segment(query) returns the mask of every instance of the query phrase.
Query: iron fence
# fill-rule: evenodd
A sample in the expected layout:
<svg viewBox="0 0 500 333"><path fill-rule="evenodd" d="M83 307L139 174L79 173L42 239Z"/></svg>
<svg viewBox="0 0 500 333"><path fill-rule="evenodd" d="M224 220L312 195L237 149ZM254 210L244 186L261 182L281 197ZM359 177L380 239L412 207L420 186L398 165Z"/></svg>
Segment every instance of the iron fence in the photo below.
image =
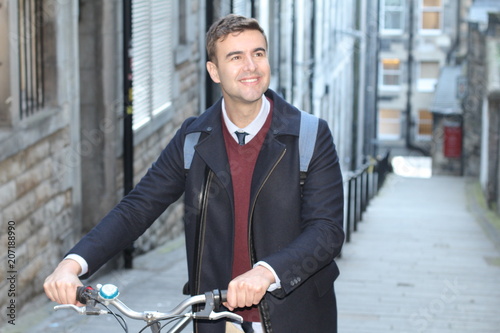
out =
<svg viewBox="0 0 500 333"><path fill-rule="evenodd" d="M383 184L387 173L391 171L389 156L389 152L380 160L374 160L367 163L357 170L349 174L344 181L346 188L346 209L345 224L346 242L350 242L352 233L357 231L359 221L361 221L371 199L376 195Z"/></svg>

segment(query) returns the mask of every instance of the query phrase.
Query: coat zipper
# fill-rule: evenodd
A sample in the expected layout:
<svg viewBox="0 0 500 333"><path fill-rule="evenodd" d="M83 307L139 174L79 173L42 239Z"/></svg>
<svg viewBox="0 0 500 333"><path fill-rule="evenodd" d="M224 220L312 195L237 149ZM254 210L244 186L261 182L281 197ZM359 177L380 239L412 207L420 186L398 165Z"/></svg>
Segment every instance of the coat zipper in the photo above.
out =
<svg viewBox="0 0 500 333"><path fill-rule="evenodd" d="M195 280L195 290L194 294L200 294L201 272L202 262L204 245L206 224L206 218L208 203L208 194L211 182L213 178L213 173L210 169L208 172L207 179L200 198L200 220L199 233L197 238L198 244L197 262ZM196 321L194 322L195 328L195 332L200 332Z"/></svg>
<svg viewBox="0 0 500 333"><path fill-rule="evenodd" d="M249 253L251 260L251 264L254 265L255 263L255 258L253 245L252 238L252 227L253 215L257 199L259 195L270 176L284 156L286 152L286 148L285 148L262 183L257 192L255 198L252 205L250 217L249 216L248 235ZM258 308L264 323L263 324L264 332L268 333L272 333L271 323L270 322L269 313L266 306L259 304ZM265 300L262 301L265 302Z"/></svg>

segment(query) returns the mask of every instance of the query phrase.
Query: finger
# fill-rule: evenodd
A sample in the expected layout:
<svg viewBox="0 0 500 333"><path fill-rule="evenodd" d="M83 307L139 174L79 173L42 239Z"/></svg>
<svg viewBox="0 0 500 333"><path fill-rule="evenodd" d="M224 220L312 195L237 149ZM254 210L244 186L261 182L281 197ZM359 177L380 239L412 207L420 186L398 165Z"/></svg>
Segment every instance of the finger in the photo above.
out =
<svg viewBox="0 0 500 333"><path fill-rule="evenodd" d="M225 307L230 311L233 311L234 309L234 308L230 306L227 302L224 302L223 305Z"/></svg>

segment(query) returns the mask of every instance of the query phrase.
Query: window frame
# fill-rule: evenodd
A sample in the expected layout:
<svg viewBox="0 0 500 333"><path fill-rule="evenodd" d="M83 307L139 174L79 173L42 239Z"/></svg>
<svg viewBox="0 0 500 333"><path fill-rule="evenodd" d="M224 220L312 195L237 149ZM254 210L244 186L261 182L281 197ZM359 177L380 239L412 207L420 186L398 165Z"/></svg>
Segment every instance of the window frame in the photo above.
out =
<svg viewBox="0 0 500 333"><path fill-rule="evenodd" d="M441 5L437 6L425 6L425 0L420 0L420 4L419 27L419 31L421 35L438 35L442 33L443 25L443 0L439 0ZM439 28L435 29L429 29L423 27L424 21L424 15L427 13L439 13Z"/></svg>
<svg viewBox="0 0 500 333"><path fill-rule="evenodd" d="M405 9L404 2L405 1L401 0L401 6L391 6L393 5L386 6L386 0L381 0L380 9L380 30L381 34L386 35L399 35L403 34L404 30L404 17ZM401 15L399 24L400 28L396 29L390 28L385 28L386 19L386 13L390 11L395 12L399 11Z"/></svg>
<svg viewBox="0 0 500 333"><path fill-rule="evenodd" d="M176 34L176 22L174 12L177 1L171 0L167 5L163 1L160 3L169 8L168 17L160 22L167 22L171 25L167 28L171 35L161 34L157 34L158 27L152 25L154 20L153 16L158 13L151 8L155 2L136 0L132 4L132 22L133 68L132 72L133 78L133 105L134 109L133 126L133 130L136 135L136 142L140 142L154 132L163 126L171 117L169 110L172 108L174 92L173 82L175 75L176 54L174 50L179 40L173 38ZM134 4L139 6L142 1L144 6L148 6L149 15L146 21L152 24L138 27L138 29L146 27L145 39L141 40L137 43L146 43L149 48L144 51L149 58L147 62L145 59L138 59L139 51L134 36ZM153 39L161 35L164 37L162 41L168 45L165 53L168 55L167 63L169 68L162 71L155 70L157 64L153 58L158 51L155 47L160 43L153 43ZM168 94L167 101L158 105L154 104L157 91L154 89L158 87L154 82L164 83L168 88ZM147 66L146 70L140 74L133 69L143 68L139 66ZM146 111L139 109L140 114L142 118L136 118L138 107L145 107ZM136 104L142 98L149 105L147 106ZM142 119L140 123L135 123L138 119ZM140 80L136 79L139 75Z"/></svg>
<svg viewBox="0 0 500 333"><path fill-rule="evenodd" d="M429 111L431 110L425 109L419 109L417 115L417 123L415 127L415 131L416 131L415 135L417 139L417 140L424 141L428 141L432 140L433 136L433 121L432 112ZM430 125L431 131L430 129L430 134L422 134L420 128L421 125ZM426 113L430 115L431 116L430 120L427 118L422 118L421 115L422 113Z"/></svg>
<svg viewBox="0 0 500 333"><path fill-rule="evenodd" d="M397 58L381 58L379 65L379 89L386 91L398 91L401 89L402 73L402 61ZM385 84L385 79L386 75L393 75L398 77L398 83L393 85L391 84ZM385 69L384 65L384 61L396 61L397 59L398 65L398 69Z"/></svg>
<svg viewBox="0 0 500 333"><path fill-rule="evenodd" d="M418 69L417 90L420 92L434 92L438 81L440 68L440 62L436 60L423 60L418 63ZM436 77L434 78L426 78L422 77L422 64L425 63L433 63L437 64L437 70Z"/></svg>
<svg viewBox="0 0 500 333"><path fill-rule="evenodd" d="M190 45L193 40L193 32L192 15L190 15L191 4L191 0L175 0L175 7L174 12L180 14L172 18L177 22L174 26L174 35L178 36L174 49L175 65L179 65L189 60L191 55L191 49Z"/></svg>
<svg viewBox="0 0 500 333"><path fill-rule="evenodd" d="M18 0L6 0L2 3L2 18L6 17L5 25L9 28L5 32L8 37L2 39L2 43L6 44L8 48L5 52L7 59L3 73L8 73L0 78L5 83L4 87L7 98L0 109L0 117L4 119L0 123L0 143L4 146L0 153L0 160L16 154L40 140L49 136L66 127L79 128L79 119L77 115L79 111L78 99L74 98L79 88L79 74L73 62L76 58L77 48L77 42L70 33L61 33L61 29L75 29L70 31L77 31L77 23L70 15L74 9L74 4L68 5L43 1L43 6L39 7L38 15L43 15L43 38L44 75L43 79L44 91L44 105L38 110L28 116L21 117L21 104L19 59L18 48L19 37L18 28L19 21ZM61 87L60 82L66 82L69 87ZM60 48L64 44L64 51Z"/></svg>
<svg viewBox="0 0 500 333"><path fill-rule="evenodd" d="M402 128L403 121L402 119L403 111L399 109L389 108L379 108L377 114L378 121L377 124L377 136L378 140L391 141L396 141L402 138ZM391 125L396 124L398 125L399 133L381 133L381 127L385 124ZM381 114L384 110L387 111L394 111L399 114L399 118L390 118L382 117Z"/></svg>

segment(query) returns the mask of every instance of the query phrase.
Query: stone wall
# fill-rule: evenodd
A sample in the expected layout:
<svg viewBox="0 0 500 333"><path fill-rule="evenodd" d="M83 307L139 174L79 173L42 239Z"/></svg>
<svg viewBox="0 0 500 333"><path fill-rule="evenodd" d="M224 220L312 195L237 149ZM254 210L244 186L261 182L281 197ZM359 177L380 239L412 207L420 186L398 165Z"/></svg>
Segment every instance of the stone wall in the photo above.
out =
<svg viewBox="0 0 500 333"><path fill-rule="evenodd" d="M0 308L4 309L14 303L17 316L22 306L43 290L43 281L64 254L65 250L76 241L81 227L80 210L81 212L79 125L79 77L77 69L78 52L76 35L78 18L77 2L48 0L36 8L37 14L43 17L43 57L44 61L43 90L44 103L35 112L20 116L20 102L22 94L15 84L21 75L13 65L8 76L2 76L0 84L11 86L8 108L3 112L9 112L9 123L4 123L0 130L0 246L2 250L0 274ZM22 34L10 25L9 35L11 51L15 51L17 46L15 42ZM0 323L6 322L7 311L0 311ZM18 61L17 52L10 52L11 61ZM15 12L16 7L9 7L9 20ZM9 5L18 4L11 1Z"/></svg>
<svg viewBox="0 0 500 333"><path fill-rule="evenodd" d="M0 246L3 250L2 265L6 264L8 240L7 231L9 224L15 224L16 288L15 302L18 311L33 297L43 292L43 282L70 248L118 202L123 195L122 124L120 117L122 107L121 60L121 20L117 14L121 12L121 0L101 2L87 1L62 3L54 9L51 19L55 23L50 40L57 47L46 65L55 71L51 77L55 91L49 97L51 106L29 121L30 127L12 128L12 134L7 141L1 141L0 166ZM198 1L193 1L188 13L191 17L191 37L185 46L187 51L181 59L176 59L174 74L174 98L165 124L136 142L134 148L134 183L137 183L160 154L184 119L200 113L204 107L200 92L203 88L204 56L200 34L204 15ZM179 203L170 207L136 243L136 254L148 251L183 233L183 205ZM10 286L6 270L2 267L0 271L0 308L4 309L10 300L7 296ZM6 311L0 313L2 326L5 321ZM110 267L117 266L115 261Z"/></svg>
<svg viewBox="0 0 500 333"><path fill-rule="evenodd" d="M48 137L44 138L15 155L0 162L0 212L1 228L0 247L4 252L7 247L7 221L15 221L15 271L17 276L15 298L18 308L26 303L33 295L41 292L43 281L64 254L61 252L77 239L79 231L72 198L72 187L65 171L67 166L66 159L71 153L68 128L65 128ZM0 270L0 307L4 310L7 300L7 291L10 287L6 280L7 271L4 266ZM2 259L2 265L7 263ZM2 318L6 312L2 311Z"/></svg>
<svg viewBox="0 0 500 333"><path fill-rule="evenodd" d="M485 44L485 38L479 30L477 24L471 23L469 26L469 32L467 44L468 53L467 54L467 95L463 102L463 140L464 176L479 177L479 172L481 145L482 107L483 99L486 92L486 80L487 76L485 60L486 55Z"/></svg>

